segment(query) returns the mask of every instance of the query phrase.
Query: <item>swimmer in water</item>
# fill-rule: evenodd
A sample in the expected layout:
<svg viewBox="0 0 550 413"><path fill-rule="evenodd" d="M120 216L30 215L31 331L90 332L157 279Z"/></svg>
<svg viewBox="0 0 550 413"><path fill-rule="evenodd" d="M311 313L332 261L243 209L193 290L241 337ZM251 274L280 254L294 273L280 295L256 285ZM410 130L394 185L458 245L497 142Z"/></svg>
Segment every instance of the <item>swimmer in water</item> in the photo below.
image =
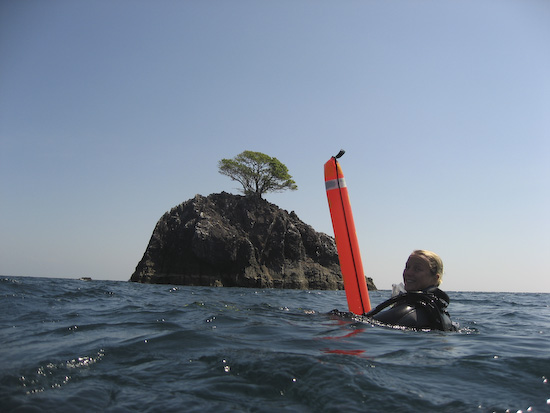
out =
<svg viewBox="0 0 550 413"><path fill-rule="evenodd" d="M441 259L436 253L425 250L416 250L408 257L403 274L404 288L398 289L398 294L381 304L365 315L382 323L418 329L431 329L447 331L453 331L457 328L451 321L447 308L450 300L447 294L439 289L443 274L443 263Z"/></svg>

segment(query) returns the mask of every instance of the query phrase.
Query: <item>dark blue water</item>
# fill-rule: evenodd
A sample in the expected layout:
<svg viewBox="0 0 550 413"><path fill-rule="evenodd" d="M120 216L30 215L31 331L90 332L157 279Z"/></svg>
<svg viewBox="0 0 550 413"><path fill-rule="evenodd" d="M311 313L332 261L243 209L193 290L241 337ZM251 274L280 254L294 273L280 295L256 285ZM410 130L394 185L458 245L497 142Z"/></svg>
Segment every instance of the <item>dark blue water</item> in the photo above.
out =
<svg viewBox="0 0 550 413"><path fill-rule="evenodd" d="M461 325L459 333L404 331L361 323L328 314L333 309L347 310L344 291L265 290L147 285L123 282L11 277L0 277L0 411L113 412L135 411L190 412L218 411L251 412L414 412L425 411L460 412L550 412L550 318L550 294L451 293L451 317ZM390 291L371 292L373 306L389 297Z"/></svg>

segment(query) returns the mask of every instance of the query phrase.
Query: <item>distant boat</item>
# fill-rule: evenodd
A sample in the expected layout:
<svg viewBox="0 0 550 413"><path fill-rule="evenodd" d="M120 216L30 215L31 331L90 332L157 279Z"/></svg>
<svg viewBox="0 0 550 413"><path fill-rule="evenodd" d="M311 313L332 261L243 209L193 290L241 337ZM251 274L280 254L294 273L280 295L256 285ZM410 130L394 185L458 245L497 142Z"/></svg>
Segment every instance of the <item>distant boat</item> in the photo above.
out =
<svg viewBox="0 0 550 413"><path fill-rule="evenodd" d="M90 277L82 277L80 278L79 279L79 280L84 281L92 281L92 278Z"/></svg>

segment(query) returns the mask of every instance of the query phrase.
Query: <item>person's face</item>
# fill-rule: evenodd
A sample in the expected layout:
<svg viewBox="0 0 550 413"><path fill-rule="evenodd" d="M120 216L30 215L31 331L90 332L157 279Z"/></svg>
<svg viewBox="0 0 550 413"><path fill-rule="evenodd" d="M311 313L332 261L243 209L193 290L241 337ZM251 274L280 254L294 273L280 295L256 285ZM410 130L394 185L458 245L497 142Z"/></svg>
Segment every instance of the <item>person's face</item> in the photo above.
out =
<svg viewBox="0 0 550 413"><path fill-rule="evenodd" d="M417 255L411 255L406 264L403 274L403 278L406 291L413 291L422 290L426 288L437 284L438 276L431 275L430 266L427 258Z"/></svg>

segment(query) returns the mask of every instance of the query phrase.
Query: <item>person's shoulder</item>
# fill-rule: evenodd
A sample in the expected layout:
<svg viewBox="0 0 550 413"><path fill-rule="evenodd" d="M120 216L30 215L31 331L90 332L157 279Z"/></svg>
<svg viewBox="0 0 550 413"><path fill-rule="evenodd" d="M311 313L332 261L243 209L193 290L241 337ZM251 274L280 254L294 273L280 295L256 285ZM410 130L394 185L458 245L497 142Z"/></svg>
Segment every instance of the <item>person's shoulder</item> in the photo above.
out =
<svg viewBox="0 0 550 413"><path fill-rule="evenodd" d="M430 287L427 289L423 291L426 293L431 294L440 299L444 301L448 304L450 301L450 299L447 293L446 293L437 287L435 285L434 287Z"/></svg>

